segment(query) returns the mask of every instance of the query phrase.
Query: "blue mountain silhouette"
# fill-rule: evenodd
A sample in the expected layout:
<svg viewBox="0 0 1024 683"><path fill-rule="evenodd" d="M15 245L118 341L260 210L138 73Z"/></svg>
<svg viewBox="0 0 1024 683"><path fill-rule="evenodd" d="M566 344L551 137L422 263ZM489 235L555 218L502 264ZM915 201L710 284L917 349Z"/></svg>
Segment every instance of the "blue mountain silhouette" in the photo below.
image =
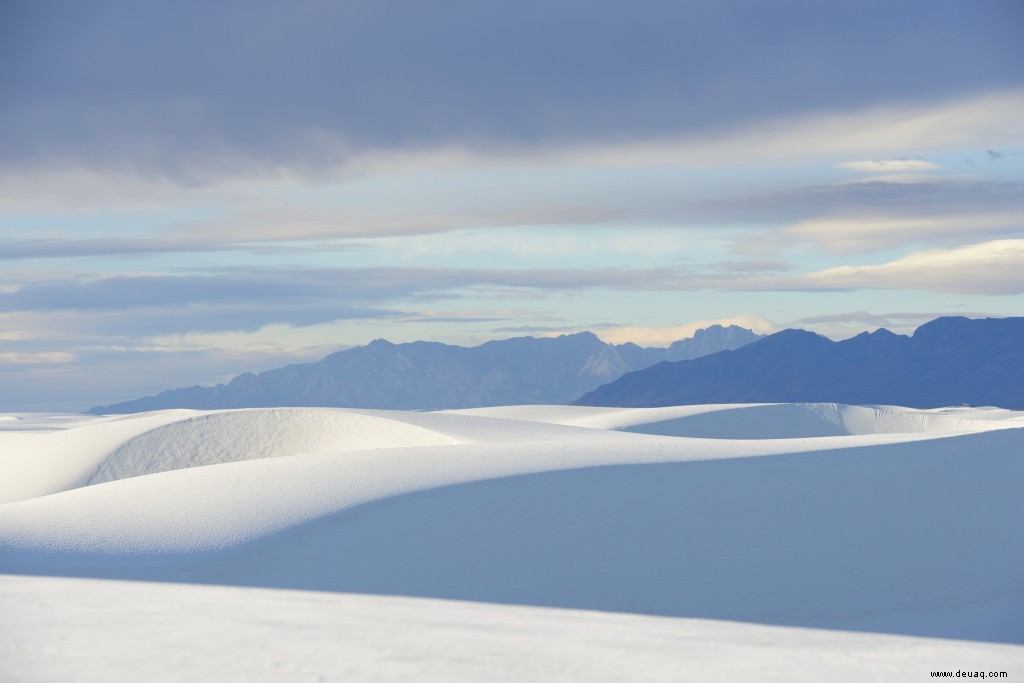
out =
<svg viewBox="0 0 1024 683"><path fill-rule="evenodd" d="M551 338L524 337L493 341L472 348L425 341L397 344L380 339L363 346L337 352L316 363L291 365L257 374L246 373L218 386L176 389L140 399L89 409L92 414L129 413L172 408L211 409L286 406L321 406L396 409L437 409L522 404L563 404L627 372L649 366L660 361L692 358L724 349L737 348L761 337L742 327L716 325L696 332L692 338L677 341L667 348L645 348L634 344L612 345L587 332Z"/></svg>
<svg viewBox="0 0 1024 683"><path fill-rule="evenodd" d="M925 408L962 405L1024 407L1024 317L973 319L961 317L941 317L919 327L912 336L898 335L884 329L836 342L808 331L791 328L735 350L728 350L692 360L665 362L625 375L582 396L575 404L632 407L719 403L774 402L834 402L850 404L885 404Z"/></svg>

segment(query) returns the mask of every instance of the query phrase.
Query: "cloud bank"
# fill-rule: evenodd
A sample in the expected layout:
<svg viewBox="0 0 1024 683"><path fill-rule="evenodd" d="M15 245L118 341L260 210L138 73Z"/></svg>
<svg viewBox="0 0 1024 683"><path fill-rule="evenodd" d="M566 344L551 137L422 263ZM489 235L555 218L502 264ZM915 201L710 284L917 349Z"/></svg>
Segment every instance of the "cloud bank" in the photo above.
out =
<svg viewBox="0 0 1024 683"><path fill-rule="evenodd" d="M177 2L157 6L110 0L89 2L6 2L0 58L20 68L3 70L0 156L8 167L61 163L134 170L194 185L222 175L247 175L257 166L317 173L371 150L419 151L444 147L494 149L634 140L640 130L649 140L711 133L764 120L898 103L912 104L1019 87L1022 49L1015 31L1024 18L1019 2L994 0L983 4L941 0L927 4L867 0L851 5L790 0L767 4L753 0L706 2L580 0L485 3L463 0L427 4L392 2Z"/></svg>

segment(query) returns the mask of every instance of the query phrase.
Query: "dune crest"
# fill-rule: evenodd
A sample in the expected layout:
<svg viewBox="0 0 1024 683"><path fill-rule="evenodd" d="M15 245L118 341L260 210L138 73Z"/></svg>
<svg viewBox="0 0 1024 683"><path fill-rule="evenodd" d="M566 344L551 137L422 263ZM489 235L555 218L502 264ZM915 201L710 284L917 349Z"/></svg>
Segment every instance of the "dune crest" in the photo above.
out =
<svg viewBox="0 0 1024 683"><path fill-rule="evenodd" d="M0 433L22 462L43 444L54 450L22 471L21 493L72 480L91 465L90 476L71 489L0 505L0 572L387 594L1019 643L1024 642L1024 554L1013 521L1024 517L1019 485L1024 479L1024 417L1010 410L957 408L930 410L827 404L743 404L631 409L519 406L433 413L328 409L270 409L162 414L71 424L62 430Z"/></svg>

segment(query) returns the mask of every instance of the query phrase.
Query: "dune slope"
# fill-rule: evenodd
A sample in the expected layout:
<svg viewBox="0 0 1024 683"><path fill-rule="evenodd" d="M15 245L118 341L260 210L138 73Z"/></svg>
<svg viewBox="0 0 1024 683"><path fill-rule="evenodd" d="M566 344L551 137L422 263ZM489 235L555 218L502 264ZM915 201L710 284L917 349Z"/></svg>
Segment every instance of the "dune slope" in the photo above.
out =
<svg viewBox="0 0 1024 683"><path fill-rule="evenodd" d="M263 410L182 416L113 450L134 463L151 463L151 473L109 471L119 479L0 506L0 572L143 579L434 597L1024 643L1024 554L1012 521L1024 517L1024 500L1017 494L1024 479L1024 432L1018 415L1008 411L907 411L896 408L826 406L741 406L619 411L575 407L551 408L545 422L526 418L536 407L447 413L290 412L286 419ZM257 434L256 443L274 442L272 418L301 425L297 457L249 459L251 444L231 434ZM622 432L709 416L748 438L699 438ZM365 426L362 443L388 447L330 451L333 420ZM217 463L162 471L165 456L212 444ZM845 434L802 438L777 438L800 431L815 414ZM746 425L758 409L770 416L776 438L756 438Z"/></svg>
<svg viewBox="0 0 1024 683"><path fill-rule="evenodd" d="M0 669L15 681L245 681L457 681L677 681L682 678L706 681L844 681L922 679L931 671L1019 671L1024 664L1024 648L1004 645L785 628L725 622L389 597L130 582L0 576L0 631L6 634L6 647L0 648Z"/></svg>

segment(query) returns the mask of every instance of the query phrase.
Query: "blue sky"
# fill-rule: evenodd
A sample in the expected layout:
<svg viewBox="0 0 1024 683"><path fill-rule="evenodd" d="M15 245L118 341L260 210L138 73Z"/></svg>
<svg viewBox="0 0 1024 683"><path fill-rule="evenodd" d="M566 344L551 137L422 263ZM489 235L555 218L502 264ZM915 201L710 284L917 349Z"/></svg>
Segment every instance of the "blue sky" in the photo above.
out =
<svg viewBox="0 0 1024 683"><path fill-rule="evenodd" d="M1020 315L1024 280L1024 50L1018 35L1024 11L1018 2L600 2L255 2L240 3L14 2L0 5L0 342L0 410L75 410L183 385L215 383L239 373L309 360L377 338L475 343L494 338L591 330L610 341L663 345L711 322L734 322L766 332L796 325L838 338L883 325L903 333L938 315Z"/></svg>

